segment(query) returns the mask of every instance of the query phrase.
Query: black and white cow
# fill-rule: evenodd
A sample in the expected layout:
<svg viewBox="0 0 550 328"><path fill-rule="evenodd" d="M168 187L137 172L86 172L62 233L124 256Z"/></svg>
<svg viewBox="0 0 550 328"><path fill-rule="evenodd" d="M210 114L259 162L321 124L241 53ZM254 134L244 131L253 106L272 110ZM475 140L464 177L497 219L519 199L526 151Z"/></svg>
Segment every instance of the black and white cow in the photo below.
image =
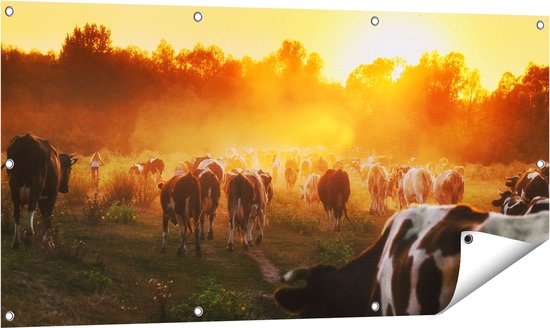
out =
<svg viewBox="0 0 550 328"><path fill-rule="evenodd" d="M379 238L368 248L353 260L339 268L327 265L318 265L307 268L302 267L290 271L283 276L283 281L288 282L299 280L305 281L305 287L283 287L276 290L274 294L275 302L281 307L302 317L336 317L435 314L446 308L453 296L458 276L460 260L461 231L479 231L536 243L542 242L548 238L548 210L519 218L492 212L481 212L466 205L446 206L421 205L411 207L395 215L388 220ZM371 306L375 301L381 306L376 312Z"/></svg>
<svg viewBox="0 0 550 328"><path fill-rule="evenodd" d="M44 219L45 227L44 242L53 247L53 239L50 233L51 217L56 201L58 192L66 193L70 190L68 186L71 168L78 160L74 155L58 154L57 150L46 140L29 133L22 136L17 136L12 139L7 149L7 158L12 159L15 165L7 171L13 206L15 230L12 247L17 249L20 245L20 212L22 207L27 205L29 216L29 229L25 233L25 237L31 237L34 233L33 222L37 206Z"/></svg>

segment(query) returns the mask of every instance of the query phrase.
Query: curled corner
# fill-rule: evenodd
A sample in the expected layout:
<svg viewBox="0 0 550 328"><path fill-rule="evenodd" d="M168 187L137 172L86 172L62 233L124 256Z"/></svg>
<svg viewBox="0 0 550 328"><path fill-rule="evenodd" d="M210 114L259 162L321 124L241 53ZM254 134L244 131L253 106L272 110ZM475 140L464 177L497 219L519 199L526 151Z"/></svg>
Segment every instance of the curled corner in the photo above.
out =
<svg viewBox="0 0 550 328"><path fill-rule="evenodd" d="M459 273L454 294L450 302L447 306L441 313L445 312L452 306L524 256L547 240L542 240L534 243L517 240L488 233L473 231L464 231L461 235L461 251ZM471 243L465 243L465 237L470 234L473 238Z"/></svg>

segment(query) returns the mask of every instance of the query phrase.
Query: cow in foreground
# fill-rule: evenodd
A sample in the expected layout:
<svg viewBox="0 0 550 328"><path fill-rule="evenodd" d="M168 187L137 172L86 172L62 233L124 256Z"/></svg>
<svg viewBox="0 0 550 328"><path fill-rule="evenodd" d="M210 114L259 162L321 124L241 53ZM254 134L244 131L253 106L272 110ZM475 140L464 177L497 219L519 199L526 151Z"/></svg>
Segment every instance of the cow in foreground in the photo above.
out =
<svg viewBox="0 0 550 328"><path fill-rule="evenodd" d="M51 225L51 217L56 201L58 192L68 193L71 168L78 160L74 155L61 154L46 140L29 133L22 136L15 136L7 147L7 158L14 160L14 167L7 171L8 179L13 204L14 226L15 224L12 248L20 248L20 211L26 204L29 215L29 229L25 231L25 237L30 239L34 234L34 218L37 206L39 209L45 222L45 233L42 241L50 247L54 247L53 238L50 231Z"/></svg>
<svg viewBox="0 0 550 328"><path fill-rule="evenodd" d="M195 242L195 253L197 257L201 257L201 250L199 241L201 205L201 189L199 180L193 174L189 173L185 175L174 175L171 179L164 183L159 183L158 186L161 191L160 199L163 212L163 238L161 252L165 252L167 244L168 230L168 223L169 221L178 226L180 230L180 243L177 252L178 256L184 256L186 251L185 241L187 237L187 230L189 230L189 235L191 235L194 228ZM191 225L191 219L193 219L193 229Z"/></svg>
<svg viewBox="0 0 550 328"><path fill-rule="evenodd" d="M319 199L323 204L327 220L327 229L330 229L330 214L333 213L335 220L334 230L340 231L340 219L344 216L348 219L346 204L350 196L350 181L348 175L345 171L329 169L319 178L318 189Z"/></svg>
<svg viewBox="0 0 550 328"><path fill-rule="evenodd" d="M276 290L274 294L275 302L283 308L306 318L435 314L445 309L451 300L455 290L460 264L461 231L479 231L534 243L541 243L548 238L548 211L542 212L519 218L492 212L481 212L466 205L450 206L436 206L422 205L408 208L389 219L377 240L363 252L350 262L339 268L328 265L317 265L309 268L303 267L292 270L283 276L283 282L305 281L305 287L283 287ZM372 309L373 301L380 305L378 312Z"/></svg>
<svg viewBox="0 0 550 328"><path fill-rule="evenodd" d="M452 170L448 170L439 174L435 177L433 187L433 191L434 197L439 204L444 205L456 204L462 201L464 193L464 180L462 176L459 172Z"/></svg>

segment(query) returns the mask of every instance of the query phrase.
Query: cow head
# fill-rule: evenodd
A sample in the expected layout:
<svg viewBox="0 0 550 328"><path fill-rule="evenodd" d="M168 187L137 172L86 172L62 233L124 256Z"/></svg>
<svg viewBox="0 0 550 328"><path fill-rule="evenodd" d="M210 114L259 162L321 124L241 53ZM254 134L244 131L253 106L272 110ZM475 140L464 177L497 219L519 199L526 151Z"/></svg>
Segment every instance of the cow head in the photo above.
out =
<svg viewBox="0 0 550 328"><path fill-rule="evenodd" d="M287 310L294 313L298 313L303 317L322 317L327 315L327 311L322 310L329 306L324 298L323 292L324 288L329 284L329 274L337 268L329 265L318 265L310 268L301 267L290 271L283 276L283 282L306 281L306 286L295 288L284 287L277 289L274 294L274 299L278 305ZM331 295L324 295L329 297Z"/></svg>
<svg viewBox="0 0 550 328"><path fill-rule="evenodd" d="M75 154L59 154L59 158L61 169L61 174L60 181L59 192L64 193L68 193L69 190L68 185L70 177L71 168L78 160L78 158L75 158Z"/></svg>

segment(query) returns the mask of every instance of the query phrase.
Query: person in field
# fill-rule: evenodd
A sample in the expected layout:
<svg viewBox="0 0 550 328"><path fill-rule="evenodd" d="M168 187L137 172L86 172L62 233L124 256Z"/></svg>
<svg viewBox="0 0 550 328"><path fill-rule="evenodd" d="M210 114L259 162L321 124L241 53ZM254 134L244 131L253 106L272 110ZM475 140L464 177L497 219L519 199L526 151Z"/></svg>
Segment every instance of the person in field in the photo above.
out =
<svg viewBox="0 0 550 328"><path fill-rule="evenodd" d="M280 164L277 156L276 153L273 157L272 164L272 176L273 182L274 184L277 180L278 174L278 168Z"/></svg>
<svg viewBox="0 0 550 328"><path fill-rule="evenodd" d="M95 152L92 156L90 160L92 183L95 186L97 186L99 181L99 168L101 165L105 165L104 161L103 161L99 152Z"/></svg>

